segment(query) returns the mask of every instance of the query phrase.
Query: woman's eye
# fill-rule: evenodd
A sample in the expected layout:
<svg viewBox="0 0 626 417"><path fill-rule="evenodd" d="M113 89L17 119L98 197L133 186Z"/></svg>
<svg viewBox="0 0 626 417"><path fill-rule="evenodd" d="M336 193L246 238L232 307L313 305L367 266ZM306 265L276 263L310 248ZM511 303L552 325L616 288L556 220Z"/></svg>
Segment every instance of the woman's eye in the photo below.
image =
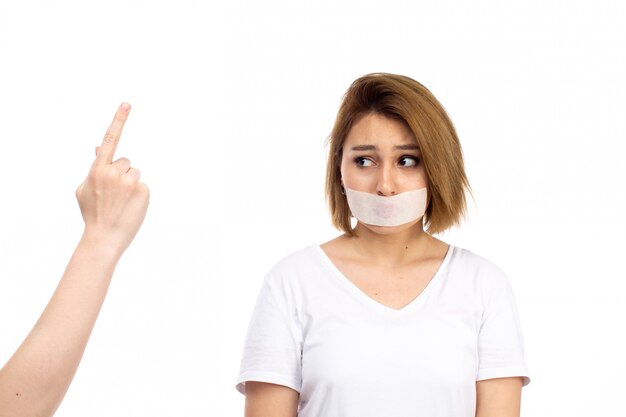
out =
<svg viewBox="0 0 626 417"><path fill-rule="evenodd" d="M355 162L358 166L363 167L369 167L373 165L373 163L370 159L363 157L357 157L356 159L355 157Z"/></svg>
<svg viewBox="0 0 626 417"><path fill-rule="evenodd" d="M400 158L399 163L402 166L406 167L410 167L418 165L419 161L419 159L415 157L407 156L403 156L405 157Z"/></svg>

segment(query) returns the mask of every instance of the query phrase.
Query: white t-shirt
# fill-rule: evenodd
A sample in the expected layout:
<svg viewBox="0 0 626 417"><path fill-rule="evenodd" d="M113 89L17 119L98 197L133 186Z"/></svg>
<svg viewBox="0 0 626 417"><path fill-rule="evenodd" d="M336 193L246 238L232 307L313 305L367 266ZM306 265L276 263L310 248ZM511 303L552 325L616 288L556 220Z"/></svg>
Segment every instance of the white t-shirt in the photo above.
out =
<svg viewBox="0 0 626 417"><path fill-rule="evenodd" d="M287 386L299 392L298 417L475 417L476 381L499 377L522 376L524 387L531 381L525 364L522 332L512 289L505 274L492 263L464 249L451 246L440 268L420 295L400 310L387 307L370 298L340 272L317 244L287 256L273 267L266 277L257 301L249 327L236 389L245 394L245 381L261 381Z"/></svg>

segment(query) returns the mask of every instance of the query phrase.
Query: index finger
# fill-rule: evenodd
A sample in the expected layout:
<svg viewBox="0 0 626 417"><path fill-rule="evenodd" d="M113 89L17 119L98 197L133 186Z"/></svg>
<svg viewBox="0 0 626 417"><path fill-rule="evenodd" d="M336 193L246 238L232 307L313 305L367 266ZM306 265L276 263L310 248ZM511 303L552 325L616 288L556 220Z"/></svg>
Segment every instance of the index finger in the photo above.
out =
<svg viewBox="0 0 626 417"><path fill-rule="evenodd" d="M111 164L118 143L125 123L127 119L130 109L130 105L126 102L121 104L116 113L111 124L108 129L104 137L101 145L96 157L94 164L98 165Z"/></svg>

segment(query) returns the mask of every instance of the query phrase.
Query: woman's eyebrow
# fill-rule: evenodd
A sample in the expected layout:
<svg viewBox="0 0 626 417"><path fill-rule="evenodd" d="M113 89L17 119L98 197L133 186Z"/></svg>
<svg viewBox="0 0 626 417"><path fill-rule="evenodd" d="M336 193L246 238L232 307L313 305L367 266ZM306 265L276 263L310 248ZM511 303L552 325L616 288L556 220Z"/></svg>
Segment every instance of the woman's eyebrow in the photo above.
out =
<svg viewBox="0 0 626 417"><path fill-rule="evenodd" d="M419 146L416 144L408 144L404 145L399 145L394 147L395 149L404 150L420 150Z"/></svg>
<svg viewBox="0 0 626 417"><path fill-rule="evenodd" d="M376 150L377 148L376 146L372 145L358 145L353 147L352 146L351 150L356 151L363 151Z"/></svg>
<svg viewBox="0 0 626 417"><path fill-rule="evenodd" d="M358 145L351 148L352 151L366 151L377 150L377 147L373 145ZM406 144L404 145L398 145L394 147L394 149L401 150L418 150L420 149L418 145L416 144Z"/></svg>

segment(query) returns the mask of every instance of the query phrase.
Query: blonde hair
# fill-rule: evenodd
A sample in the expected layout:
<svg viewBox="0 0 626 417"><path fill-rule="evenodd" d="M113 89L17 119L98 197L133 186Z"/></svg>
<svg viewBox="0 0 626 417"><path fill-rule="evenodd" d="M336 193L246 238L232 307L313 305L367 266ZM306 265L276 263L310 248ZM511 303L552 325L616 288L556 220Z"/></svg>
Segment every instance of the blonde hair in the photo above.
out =
<svg viewBox="0 0 626 417"><path fill-rule="evenodd" d="M419 147L429 183L428 189L429 201L424 217L424 224L427 231L432 234L441 232L460 223L466 212L466 202L465 191L472 193L465 172L461 146L453 125L443 107L429 90L418 82L406 76L384 73L372 73L355 80L345 94L337 115L333 129L328 139L330 145L327 168L326 183L326 196L334 226L350 235L354 235L350 220L351 216L346 197L342 192L341 177L341 165L344 143L352 126L365 115L375 113L404 122L413 134Z"/></svg>

